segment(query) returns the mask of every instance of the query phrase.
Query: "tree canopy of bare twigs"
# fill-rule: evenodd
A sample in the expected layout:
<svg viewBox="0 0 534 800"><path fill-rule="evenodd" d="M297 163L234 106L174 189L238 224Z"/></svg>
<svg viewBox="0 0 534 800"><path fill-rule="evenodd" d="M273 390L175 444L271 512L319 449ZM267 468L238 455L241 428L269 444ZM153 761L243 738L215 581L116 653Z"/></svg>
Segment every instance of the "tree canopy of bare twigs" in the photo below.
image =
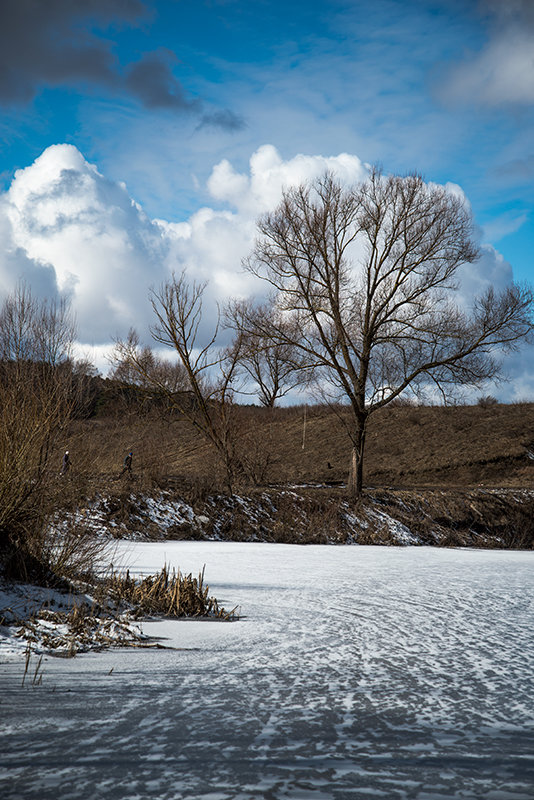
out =
<svg viewBox="0 0 534 800"><path fill-rule="evenodd" d="M243 393L255 393L263 406L273 408L278 400L285 396L293 389L301 385L305 379L304 373L299 369L299 354L297 349L290 344L290 336L286 337L286 341L274 341L264 331L268 331L277 318L276 308L270 303L255 308L250 301L230 301L226 310L225 317L227 326L236 331L235 346L240 348L238 368L245 378L245 385L252 383L251 391L242 388Z"/></svg>
<svg viewBox="0 0 534 800"><path fill-rule="evenodd" d="M141 345L138 333L135 329L131 328L128 333L126 340L117 342L111 358L112 369L110 370L109 377L123 384L137 387L148 392L158 391L171 394L190 389L187 374L181 362L172 362L159 357L154 353L153 349L146 345Z"/></svg>
<svg viewBox="0 0 534 800"><path fill-rule="evenodd" d="M369 415L409 390L416 392L431 385L444 395L459 384L479 385L498 374L502 354L514 348L532 332L532 293L530 288L511 285L499 293L490 288L466 310L455 300L459 268L478 259L471 216L463 199L436 185L426 184L419 175L387 176L375 168L364 182L347 189L329 173L312 183L285 191L279 207L259 219L256 243L245 267L271 285L281 322L246 314L241 325L276 345L299 350L301 368L312 371L317 385L328 386L348 402L352 411L351 437L352 452L349 488L355 497L362 493L365 434Z"/></svg>

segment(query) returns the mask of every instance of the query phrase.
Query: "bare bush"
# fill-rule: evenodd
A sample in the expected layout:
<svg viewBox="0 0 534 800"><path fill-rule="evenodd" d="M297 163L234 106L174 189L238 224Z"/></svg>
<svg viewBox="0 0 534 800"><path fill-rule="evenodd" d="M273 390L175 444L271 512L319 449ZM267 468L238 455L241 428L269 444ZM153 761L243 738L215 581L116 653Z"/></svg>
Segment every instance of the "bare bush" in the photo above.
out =
<svg viewBox="0 0 534 800"><path fill-rule="evenodd" d="M489 408L495 406L498 402L496 397L490 395L486 395L488 396L483 396L479 397L477 401L477 405L483 408Z"/></svg>
<svg viewBox="0 0 534 800"><path fill-rule="evenodd" d="M40 558L52 573L68 580L83 579L89 581L94 580L95 574L113 561L115 552L112 543L103 543L101 538L75 521L71 520L61 524L55 524L47 525L42 534L42 542L40 550Z"/></svg>
<svg viewBox="0 0 534 800"><path fill-rule="evenodd" d="M265 438L264 432L256 427L248 427L248 430L242 432L239 441L239 457L242 468L247 479L252 485L257 486L264 485L270 477L274 461L272 449L269 442Z"/></svg>
<svg viewBox="0 0 534 800"><path fill-rule="evenodd" d="M7 574L13 578L53 580L46 533L46 522L52 510L51 501L59 474L50 470L50 457L54 443L69 419L76 403L70 354L74 333L74 326L66 304L35 300L26 287L20 286L0 307L0 548Z"/></svg>

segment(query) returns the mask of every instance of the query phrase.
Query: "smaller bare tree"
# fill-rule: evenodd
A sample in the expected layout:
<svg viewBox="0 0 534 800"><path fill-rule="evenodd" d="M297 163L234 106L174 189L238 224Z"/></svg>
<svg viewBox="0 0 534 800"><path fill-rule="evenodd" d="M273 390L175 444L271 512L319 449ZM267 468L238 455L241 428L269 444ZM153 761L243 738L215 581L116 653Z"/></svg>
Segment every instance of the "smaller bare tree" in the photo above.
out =
<svg viewBox="0 0 534 800"><path fill-rule="evenodd" d="M185 271L179 277L173 276L158 289L151 291L150 300L156 321L151 328L152 337L157 343L173 349L178 357L182 384L180 392L176 390L176 384L169 380L168 373L154 359L149 348L141 347L137 335L131 331L127 340L117 342L114 356L119 374L134 376L137 382L160 392L166 396L171 407L187 419L216 450L224 467L228 490L232 493L235 480L240 470L235 443L234 387L241 350L239 344L222 350L216 343L220 325L217 318L207 341L201 343L200 327L202 316L203 300L206 284L189 283Z"/></svg>
<svg viewBox="0 0 534 800"><path fill-rule="evenodd" d="M135 386L141 389L151 391L155 386L172 393L188 390L188 381L186 371L180 362L172 362L157 356L149 346L140 344L139 336L136 330L131 328L124 342L119 341L111 356L112 368L108 377L129 386ZM135 353L135 362L130 358L124 357L131 353Z"/></svg>
<svg viewBox="0 0 534 800"><path fill-rule="evenodd" d="M239 368L244 374L246 384L252 383L261 405L272 409L279 400L304 382L304 377L298 351L291 343L289 334L284 342L271 338L271 332L277 317L275 305L269 303L256 307L249 301L231 301L226 308L225 317L226 325L236 331L236 342L240 348ZM253 393L247 390L243 388L243 393ZM278 325L282 325L282 320L278 319Z"/></svg>

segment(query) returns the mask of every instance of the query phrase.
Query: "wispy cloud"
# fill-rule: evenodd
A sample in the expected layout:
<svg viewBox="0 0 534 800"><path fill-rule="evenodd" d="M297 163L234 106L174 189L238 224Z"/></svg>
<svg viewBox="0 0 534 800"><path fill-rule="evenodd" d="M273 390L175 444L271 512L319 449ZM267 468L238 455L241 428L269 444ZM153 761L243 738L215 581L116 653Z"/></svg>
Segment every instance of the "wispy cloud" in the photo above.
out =
<svg viewBox="0 0 534 800"><path fill-rule="evenodd" d="M441 96L449 102L457 101L485 107L514 106L534 106L534 5L531 0L481 0L479 8L487 28L487 36L484 45L477 51L472 51L450 70L441 87Z"/></svg>
<svg viewBox="0 0 534 800"><path fill-rule="evenodd" d="M490 222L483 226L484 237L488 240L494 242L498 242L503 238L518 231L528 221L529 217L527 212L520 213L508 212L495 218Z"/></svg>

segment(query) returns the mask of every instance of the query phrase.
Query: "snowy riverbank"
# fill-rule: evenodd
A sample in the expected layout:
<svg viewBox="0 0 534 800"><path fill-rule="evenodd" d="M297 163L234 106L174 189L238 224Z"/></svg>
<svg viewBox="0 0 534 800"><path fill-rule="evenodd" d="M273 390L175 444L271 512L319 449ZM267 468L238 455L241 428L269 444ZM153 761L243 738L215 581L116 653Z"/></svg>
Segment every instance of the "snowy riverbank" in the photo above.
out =
<svg viewBox="0 0 534 800"><path fill-rule="evenodd" d="M298 544L367 544L528 549L534 547L534 490L494 488L438 489L368 489L360 504L349 503L343 488L307 485L260 489L232 496L215 494L193 500L171 490L135 491L125 487L121 493L114 495L99 493L79 504L76 509L58 515L58 520L106 538L137 540L194 540L272 542Z"/></svg>
<svg viewBox="0 0 534 800"><path fill-rule="evenodd" d="M206 579L216 597L229 607L239 603L244 618L237 622L144 622L143 632L162 637L174 650L91 653L72 660L46 658L42 666L42 685L21 687L21 659L2 658L0 675L3 721L0 746L0 793L8 800L89 800L106 795L116 800L259 800L343 800L380 798L528 800L534 784L534 649L532 645L534 553L423 548L298 547L265 543L169 542L121 544L124 562L141 574L157 571L165 562L193 572L206 563Z"/></svg>

